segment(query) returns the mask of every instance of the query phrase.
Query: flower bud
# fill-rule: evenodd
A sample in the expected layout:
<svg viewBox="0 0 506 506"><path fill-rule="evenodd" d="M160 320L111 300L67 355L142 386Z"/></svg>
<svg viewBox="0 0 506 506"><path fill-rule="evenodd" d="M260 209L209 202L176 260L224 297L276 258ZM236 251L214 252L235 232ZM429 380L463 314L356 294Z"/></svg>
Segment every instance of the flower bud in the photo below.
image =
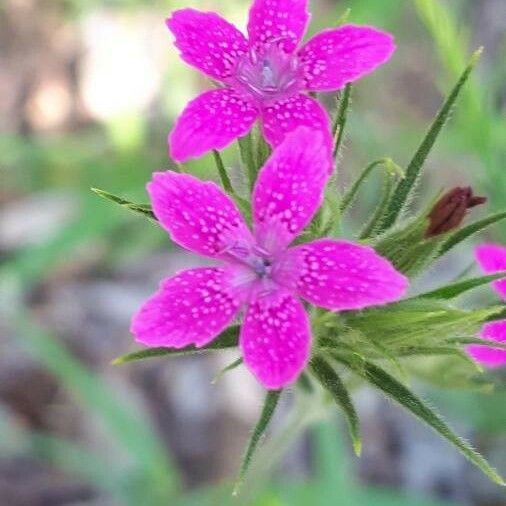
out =
<svg viewBox="0 0 506 506"><path fill-rule="evenodd" d="M456 187L443 195L433 207L428 217L430 222L425 234L425 238L433 237L449 231L459 227L463 220L468 209L482 204L486 202L486 197L473 196L473 191L471 187Z"/></svg>

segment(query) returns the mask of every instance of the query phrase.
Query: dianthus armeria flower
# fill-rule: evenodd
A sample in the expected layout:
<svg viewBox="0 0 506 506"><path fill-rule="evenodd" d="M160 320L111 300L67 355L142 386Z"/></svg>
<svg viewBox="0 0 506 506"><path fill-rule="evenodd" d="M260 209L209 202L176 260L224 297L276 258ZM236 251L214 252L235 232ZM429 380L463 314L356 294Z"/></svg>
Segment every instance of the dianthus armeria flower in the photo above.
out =
<svg viewBox="0 0 506 506"><path fill-rule="evenodd" d="M318 306L332 310L358 309L399 299L406 291L407 279L371 248L349 242L326 238L293 247L288 246L308 224L321 204L331 159L322 133L301 128L288 136L274 152L260 172L252 196L253 232L249 229L234 202L213 182L203 182L190 175L170 171L155 173L147 188L154 212L161 225L176 243L193 252L220 261L221 265L185 270L162 282L158 292L147 301L133 318L131 330L138 342L148 346L182 348L192 344L201 347L209 343L239 315L241 308L245 308L239 344L246 365L267 389L278 389L294 381L306 365L310 354L311 340L310 322L300 298Z"/></svg>
<svg viewBox="0 0 506 506"><path fill-rule="evenodd" d="M492 274L506 270L506 247L494 244L482 244L476 250L476 258L481 267L486 274ZM506 350L497 349L476 345L468 345L467 350L472 357L479 362L491 368L506 366ZM506 320L497 320L484 325L479 336L485 339L500 342L506 342ZM506 280L493 281L493 286L505 302L506 300Z"/></svg>
<svg viewBox="0 0 506 506"><path fill-rule="evenodd" d="M254 0L249 14L248 39L235 27L215 13L186 9L175 11L167 21L183 60L220 84L219 88L205 92L189 103L178 120L169 138L170 152L173 159L180 162L199 156L212 149L221 149L248 132L259 117L265 138L273 146L278 145L287 133L300 126L309 126L323 129L330 138L330 128L328 115L319 103L303 92L334 91L372 71L389 59L395 48L392 36L369 26L344 25L338 28L322 31L299 48L309 20L308 0Z"/></svg>

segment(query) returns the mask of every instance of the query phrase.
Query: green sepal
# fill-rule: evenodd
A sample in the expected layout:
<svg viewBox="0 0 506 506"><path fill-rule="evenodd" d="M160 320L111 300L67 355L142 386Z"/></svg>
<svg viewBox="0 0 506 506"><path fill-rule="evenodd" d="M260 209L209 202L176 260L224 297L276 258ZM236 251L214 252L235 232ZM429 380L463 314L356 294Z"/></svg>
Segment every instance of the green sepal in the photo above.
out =
<svg viewBox="0 0 506 506"><path fill-rule="evenodd" d="M357 365L357 361L349 359L336 351L333 355L336 360L344 365L389 397L397 402L419 419L424 422L457 448L467 459L483 471L491 480L500 485L506 485L503 479L493 467L488 463L484 457L473 449L470 444L455 434L442 418L423 401L404 385L380 367L370 362L363 360Z"/></svg>
<svg viewBox="0 0 506 506"><path fill-rule="evenodd" d="M228 328L224 331L208 345L199 348L193 345L178 349L164 347L148 348L120 356L114 359L111 363L114 365L119 365L135 361L159 357L184 355L198 353L213 350L217 350L237 347L240 329L240 325L235 325Z"/></svg>
<svg viewBox="0 0 506 506"><path fill-rule="evenodd" d="M447 300L455 298L469 291L497 280L506 278L506 271L472 278L459 282L450 284L434 290L417 295L415 299L425 298L426 299L432 298L433 299Z"/></svg>
<svg viewBox="0 0 506 506"><path fill-rule="evenodd" d="M501 211L463 227L452 233L451 234L442 245L438 252L438 256L441 256L445 254L458 244L479 232L485 229L491 225L499 222L506 218L506 211Z"/></svg>
<svg viewBox="0 0 506 506"><path fill-rule="evenodd" d="M445 301L430 299L409 299L383 306L367 308L359 312L354 311L340 314L342 329L330 329L326 337L326 347L329 339L334 339L337 347L344 343L352 345L359 340L359 346L365 353L369 339L379 342L395 356L395 349L407 345L437 345L456 336L471 336L476 334L484 322L495 317L503 310L503 306L494 306L490 308L470 310L456 308Z"/></svg>
<svg viewBox="0 0 506 506"><path fill-rule="evenodd" d="M426 160L434 145L443 127L449 118L454 105L477 62L482 52L480 47L472 56L467 66L458 81L441 108L407 168L405 178L398 183L380 226L380 231L384 231L393 226L407 205L410 197L415 188L421 174L422 169Z"/></svg>
<svg viewBox="0 0 506 506"><path fill-rule="evenodd" d="M331 394L337 405L339 405L343 411L348 424L350 434L352 441L355 454L360 457L362 446L360 432L360 421L348 391L345 385L335 370L321 357L316 356L311 359L310 368L314 375L324 388Z"/></svg>
<svg viewBox="0 0 506 506"><path fill-rule="evenodd" d="M132 202L127 200L123 198L112 194L103 190L95 188L90 188L93 192L102 198L109 200L133 212L141 214L151 219L156 220L156 216L154 214L150 205L148 204L141 204Z"/></svg>
<svg viewBox="0 0 506 506"><path fill-rule="evenodd" d="M240 470L233 489L233 495L237 495L244 481L245 476L251 464L253 456L261 439L265 432L275 412L282 390L272 390L267 392L262 411L259 419L251 435L241 466Z"/></svg>

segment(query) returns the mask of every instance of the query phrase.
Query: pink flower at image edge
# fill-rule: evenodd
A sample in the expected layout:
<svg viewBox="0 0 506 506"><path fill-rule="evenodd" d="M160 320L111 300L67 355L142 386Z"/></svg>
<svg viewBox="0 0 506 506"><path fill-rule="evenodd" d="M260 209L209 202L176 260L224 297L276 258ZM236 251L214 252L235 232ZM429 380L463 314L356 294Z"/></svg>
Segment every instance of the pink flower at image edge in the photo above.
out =
<svg viewBox="0 0 506 506"><path fill-rule="evenodd" d="M475 256L485 274L492 274L506 270L506 247L501 245L491 244L482 244L476 248ZM477 361L489 367L494 368L506 366L506 350L476 345L469 345L466 349L471 356ZM481 331L480 335L483 339L495 341L503 343L506 342L506 320L501 320L486 323ZM494 288L505 301L506 299L506 280L500 280L492 283Z"/></svg>
<svg viewBox="0 0 506 506"><path fill-rule="evenodd" d="M197 157L213 149L221 149L248 132L259 117L264 136L272 146L278 145L287 133L302 125L323 130L331 143L330 122L326 112L319 103L303 92L335 91L371 72L390 58L395 48L393 37L389 34L368 26L345 25L320 32L299 48L309 20L308 0L254 0L249 14L248 39L234 26L215 13L186 9L175 11L166 23L175 37L175 43L184 61L219 83L221 87L205 92L190 102L179 117L169 137L170 155L178 163Z"/></svg>
<svg viewBox="0 0 506 506"><path fill-rule="evenodd" d="M295 381L306 365L310 355L311 343L310 321L300 299L330 310L350 310L395 301L403 296L409 281L388 262L369 247L329 238L289 247L292 242L309 223L321 204L331 162L323 133L302 127L289 135L274 152L259 173L252 197L253 231L249 229L234 202L214 182L203 182L192 176L169 171L156 173L147 187L155 214L161 225L179 245L195 253L220 261L222 265L185 270L162 282L158 291L141 308L133 318L131 330L138 342L148 346L185 347L192 344L201 347L209 343L234 321L243 307L245 312L238 342L246 365L267 389L279 389Z"/></svg>

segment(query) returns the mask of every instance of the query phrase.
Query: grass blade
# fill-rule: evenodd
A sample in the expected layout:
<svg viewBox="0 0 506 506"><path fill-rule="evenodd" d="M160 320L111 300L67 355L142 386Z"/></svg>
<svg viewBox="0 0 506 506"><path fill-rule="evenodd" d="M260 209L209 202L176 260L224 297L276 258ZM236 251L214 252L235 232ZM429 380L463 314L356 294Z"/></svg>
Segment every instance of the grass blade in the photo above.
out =
<svg viewBox="0 0 506 506"><path fill-rule="evenodd" d="M351 369L381 391L388 397L393 399L419 419L424 422L457 448L462 454L485 473L491 480L500 485L506 485L503 479L498 473L485 459L482 455L477 452L464 440L455 434L442 418L429 407L417 396L391 375L373 363L363 360L358 367L356 363L339 354L335 354L336 359Z"/></svg>
<svg viewBox="0 0 506 506"><path fill-rule="evenodd" d="M414 299L424 298L443 299L447 300L455 298L473 289L506 277L506 271L498 273L471 278L463 281L447 285L441 288L428 292L417 295Z"/></svg>
<svg viewBox="0 0 506 506"><path fill-rule="evenodd" d="M91 188L92 191L99 196L107 200L109 200L121 206L126 208L131 211L144 215L151 219L156 220L156 216L154 214L150 205L148 204L142 204L134 203L105 191L95 188Z"/></svg>
<svg viewBox="0 0 506 506"><path fill-rule="evenodd" d="M216 350L237 347L240 326L236 325L227 329L218 336L214 341L203 347L199 348L193 345L188 346L180 349L164 347L148 348L134 352L119 356L112 361L112 365L120 365L135 361L166 356L176 356L203 352L211 350Z"/></svg>
<svg viewBox="0 0 506 506"><path fill-rule="evenodd" d="M491 225L499 222L506 218L506 211L502 211L472 223L456 231L444 242L439 251L438 255L441 256L445 254L454 247L471 236L483 230Z"/></svg>
<svg viewBox="0 0 506 506"><path fill-rule="evenodd" d="M362 446L360 432L360 422L349 393L343 382L339 376L334 370L326 361L319 357L314 357L311 361L311 370L323 387L330 392L334 400L342 409L345 415L349 427L350 435L352 439L353 447L356 455L360 456Z"/></svg>
<svg viewBox="0 0 506 506"><path fill-rule="evenodd" d="M404 209L419 179L423 166L441 131L448 119L464 85L468 79L478 60L483 49L479 48L472 56L467 66L438 113L423 140L406 170L405 178L399 182L397 186L387 210L381 226L381 231L387 230L394 224Z"/></svg>
<svg viewBox="0 0 506 506"><path fill-rule="evenodd" d="M278 403L282 390L277 390L275 391L268 391L264 403L262 412L250 438L242 463L239 474L234 486L233 495L237 495L242 485L245 476L251 464L253 455L272 418Z"/></svg>

